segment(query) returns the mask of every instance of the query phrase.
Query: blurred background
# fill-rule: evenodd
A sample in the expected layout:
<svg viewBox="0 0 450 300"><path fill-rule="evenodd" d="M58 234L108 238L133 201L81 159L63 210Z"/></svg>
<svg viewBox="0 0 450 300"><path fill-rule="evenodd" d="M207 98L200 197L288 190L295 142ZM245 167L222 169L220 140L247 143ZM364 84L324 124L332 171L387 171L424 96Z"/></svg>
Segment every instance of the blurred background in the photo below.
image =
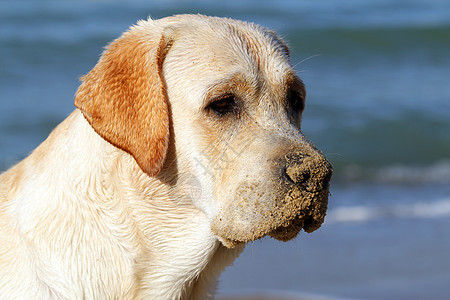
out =
<svg viewBox="0 0 450 300"><path fill-rule="evenodd" d="M50 131L74 109L73 98L79 83L78 78L94 66L105 45L140 19L159 18L177 13L198 13L235 18L255 22L276 30L290 44L293 64L308 88L307 106L304 116L303 131L327 156L335 167L328 216L323 227L312 234L301 233L295 240L287 243L266 239L249 244L239 259L222 274L218 294L223 297L248 295L298 298L345 299L450 299L450 1L438 0L340 0L288 0L166 1L162 0L98 1L0 0L0 170L4 170L24 157L46 138Z"/></svg>

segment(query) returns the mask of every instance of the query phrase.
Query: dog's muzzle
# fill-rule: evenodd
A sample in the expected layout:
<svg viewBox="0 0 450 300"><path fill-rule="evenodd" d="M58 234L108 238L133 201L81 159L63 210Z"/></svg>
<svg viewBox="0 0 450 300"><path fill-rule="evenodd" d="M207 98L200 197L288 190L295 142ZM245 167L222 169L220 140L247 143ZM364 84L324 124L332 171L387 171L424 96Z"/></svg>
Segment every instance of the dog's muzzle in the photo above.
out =
<svg viewBox="0 0 450 300"><path fill-rule="evenodd" d="M284 224L272 231L269 235L279 240L287 241L295 237L301 229L309 233L314 231L319 228L324 221L328 204L329 184L333 171L331 165L320 152L310 154L306 154L299 152L294 152L285 156L285 166L281 168L281 176L284 180L279 194L285 195L278 198L276 202L277 207L274 211L278 218L283 218L283 216L289 216Z"/></svg>
<svg viewBox="0 0 450 300"><path fill-rule="evenodd" d="M273 175L269 181L254 181L242 182L235 191L233 201L228 203L212 222L212 230L219 237L223 244L230 248L242 242L246 242L258 239L268 235L279 240L286 241L292 239L303 229L307 232L312 232L319 228L324 221L328 204L329 184L332 174L332 167L320 151L310 144L306 144L303 148L291 151L286 155L273 161Z"/></svg>

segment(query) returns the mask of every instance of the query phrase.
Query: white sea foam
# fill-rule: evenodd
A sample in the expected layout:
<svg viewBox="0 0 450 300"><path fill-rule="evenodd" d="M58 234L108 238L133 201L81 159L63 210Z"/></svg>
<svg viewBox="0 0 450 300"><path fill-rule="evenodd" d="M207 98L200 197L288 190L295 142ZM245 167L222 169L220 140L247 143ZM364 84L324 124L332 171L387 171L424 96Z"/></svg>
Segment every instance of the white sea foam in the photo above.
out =
<svg viewBox="0 0 450 300"><path fill-rule="evenodd" d="M395 165L386 167L382 167L378 169L368 169L356 165L352 165L345 167L340 174L345 178L352 181L363 179L384 183L406 184L429 183L450 183L450 160L443 160L433 164L422 166L400 165Z"/></svg>
<svg viewBox="0 0 450 300"><path fill-rule="evenodd" d="M329 225L331 223L354 222L364 222L381 219L392 218L408 218L413 219L436 218L446 217L450 216L450 197L432 202L421 202L408 205L376 206L354 206L340 207L330 210L327 215L326 221Z"/></svg>
<svg viewBox="0 0 450 300"><path fill-rule="evenodd" d="M441 183L450 182L450 161L442 161L429 166L418 167L404 166L400 165L384 168L380 170L375 173L375 178L380 181L393 182L432 182Z"/></svg>

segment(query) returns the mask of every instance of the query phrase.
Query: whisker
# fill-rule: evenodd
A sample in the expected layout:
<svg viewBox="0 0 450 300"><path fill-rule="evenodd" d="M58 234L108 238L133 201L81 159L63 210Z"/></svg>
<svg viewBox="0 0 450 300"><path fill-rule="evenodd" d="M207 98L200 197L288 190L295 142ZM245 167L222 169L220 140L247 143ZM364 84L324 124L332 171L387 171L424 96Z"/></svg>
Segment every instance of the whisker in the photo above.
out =
<svg viewBox="0 0 450 300"><path fill-rule="evenodd" d="M301 64L313 58L320 56L322 54L314 54L316 55L312 55L304 59L297 63L293 66L294 70L299 64Z"/></svg>
<svg viewBox="0 0 450 300"><path fill-rule="evenodd" d="M345 156L339 153L325 153L326 156L331 156L329 155L334 156L344 157Z"/></svg>

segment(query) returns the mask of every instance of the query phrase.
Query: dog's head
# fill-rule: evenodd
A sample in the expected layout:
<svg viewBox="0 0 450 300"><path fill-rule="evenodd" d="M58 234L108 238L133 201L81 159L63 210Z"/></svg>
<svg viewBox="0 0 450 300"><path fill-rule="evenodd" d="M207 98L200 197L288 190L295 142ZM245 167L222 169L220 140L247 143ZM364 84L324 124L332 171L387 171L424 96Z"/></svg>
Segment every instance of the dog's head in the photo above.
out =
<svg viewBox="0 0 450 300"><path fill-rule="evenodd" d="M332 168L321 152L304 137L300 130L301 117L305 101L305 87L292 69L287 46L274 32L253 24L228 19L185 15L153 21L141 22L109 46L95 68L84 78L76 97L75 103L98 134L108 141L132 155L142 170L150 176L155 176L173 166L173 161L165 161L169 147L173 150L178 173L190 174L201 191L191 201L210 218L212 232L228 247L268 235L284 241L295 237L302 228L309 233L315 230L323 223L327 207L328 189Z"/></svg>

